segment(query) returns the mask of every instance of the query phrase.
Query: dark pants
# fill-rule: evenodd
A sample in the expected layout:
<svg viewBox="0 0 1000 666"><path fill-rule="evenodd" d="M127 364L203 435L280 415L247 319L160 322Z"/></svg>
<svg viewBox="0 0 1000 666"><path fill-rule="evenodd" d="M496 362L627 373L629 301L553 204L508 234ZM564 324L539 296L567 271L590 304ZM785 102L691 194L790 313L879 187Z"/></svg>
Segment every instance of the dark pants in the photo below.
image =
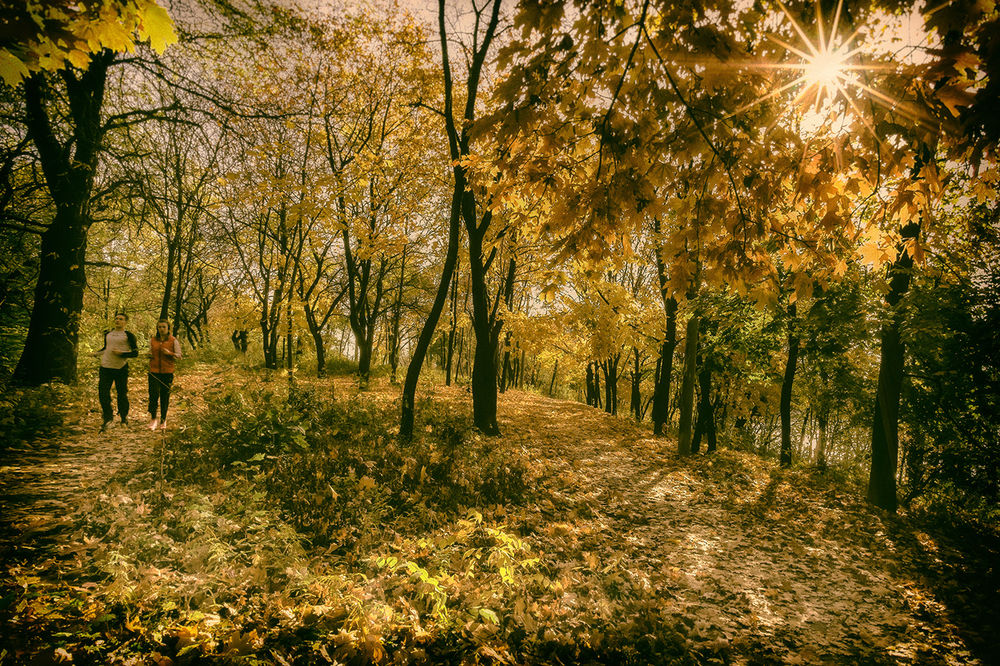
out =
<svg viewBox="0 0 1000 666"><path fill-rule="evenodd" d="M111 421L113 417L110 392L111 386L114 382L116 390L118 415L126 419L129 411L129 403L127 391L128 364L119 369L100 367L99 372L98 392L103 418L105 422Z"/></svg>
<svg viewBox="0 0 1000 666"><path fill-rule="evenodd" d="M172 382L174 377L173 373L160 373L148 372L149 399L149 404L148 411L152 418L156 418L157 404L159 401L160 419L161 421L165 420L167 413Z"/></svg>

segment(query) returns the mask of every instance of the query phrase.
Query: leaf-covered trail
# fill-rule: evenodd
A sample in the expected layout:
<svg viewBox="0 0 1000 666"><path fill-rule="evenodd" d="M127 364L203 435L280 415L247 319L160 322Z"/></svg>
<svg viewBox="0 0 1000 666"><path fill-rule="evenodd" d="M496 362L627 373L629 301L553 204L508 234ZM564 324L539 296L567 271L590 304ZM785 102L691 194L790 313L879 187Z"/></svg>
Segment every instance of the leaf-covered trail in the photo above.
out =
<svg viewBox="0 0 1000 666"><path fill-rule="evenodd" d="M116 420L104 434L99 432L100 412L97 406L96 391L68 410L62 433L58 436L17 446L0 454L0 558L27 560L37 553L58 551L60 532L71 523L81 495L99 492L118 471L141 460L163 435L144 428L144 413L135 411L136 389L132 386L132 420L127 427Z"/></svg>
<svg viewBox="0 0 1000 666"><path fill-rule="evenodd" d="M553 468L553 491L563 501L541 510L544 521L567 521L567 570L584 571L595 566L650 585L664 604L689 619L694 635L735 643L788 663L862 660L907 663L977 663L944 608L919 581L927 571L919 571L912 550L915 544L928 551L944 548L924 533L904 541L893 521L878 519L856 498L843 496L811 482L807 472L783 472L752 457L727 452L680 461L669 450L673 442L652 438L648 429L577 403L551 401L532 394L516 393L501 401L502 426L507 436L542 454Z"/></svg>
<svg viewBox="0 0 1000 666"><path fill-rule="evenodd" d="M998 661L993 632L998 629L996 552L932 536L901 519L874 514L863 502L806 469L782 471L754 456L725 451L678 460L670 440L653 438L648 428L579 404L512 390L499 399L502 437L533 461L541 502L524 508L511 508L505 522L531 545L555 591L527 610L551 626L572 627L577 618L599 619L609 632L647 611L680 627L683 643L732 663L819 663L978 664ZM99 433L95 396L87 396L70 411L62 436L6 452L0 462L0 551L6 564L23 562L45 578L60 578L81 551L73 526L118 473L157 465L157 447L170 441L137 423ZM224 380L208 366L188 370L171 412L175 428L200 413L203 389ZM467 392L440 387L433 394L463 414L471 411ZM379 400L395 399L394 389L381 384L373 390ZM337 396L352 390L338 381Z"/></svg>

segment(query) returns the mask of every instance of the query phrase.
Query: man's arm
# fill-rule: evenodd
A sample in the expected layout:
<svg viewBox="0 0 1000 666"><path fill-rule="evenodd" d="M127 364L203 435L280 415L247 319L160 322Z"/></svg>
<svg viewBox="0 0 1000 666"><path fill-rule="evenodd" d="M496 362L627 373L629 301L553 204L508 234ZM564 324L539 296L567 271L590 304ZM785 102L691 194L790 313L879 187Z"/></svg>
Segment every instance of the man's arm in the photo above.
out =
<svg viewBox="0 0 1000 666"><path fill-rule="evenodd" d="M138 356L138 352L137 341L135 336L131 331L126 331L126 335L127 339L130 349L130 351L120 354L124 358L134 358Z"/></svg>

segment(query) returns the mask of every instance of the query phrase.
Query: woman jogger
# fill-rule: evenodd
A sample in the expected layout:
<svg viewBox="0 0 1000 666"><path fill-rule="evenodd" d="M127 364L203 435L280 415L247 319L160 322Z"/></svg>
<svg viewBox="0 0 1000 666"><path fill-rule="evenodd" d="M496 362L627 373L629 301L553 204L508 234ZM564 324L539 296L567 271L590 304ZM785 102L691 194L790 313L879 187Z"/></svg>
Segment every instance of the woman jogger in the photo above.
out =
<svg viewBox="0 0 1000 666"><path fill-rule="evenodd" d="M157 322L157 331L150 343L150 362L148 375L150 430L166 430L166 420L169 403L170 392L174 376L175 366L175 361L181 357L181 349L179 341L170 334L169 321L162 319ZM159 407L159 417L156 415Z"/></svg>

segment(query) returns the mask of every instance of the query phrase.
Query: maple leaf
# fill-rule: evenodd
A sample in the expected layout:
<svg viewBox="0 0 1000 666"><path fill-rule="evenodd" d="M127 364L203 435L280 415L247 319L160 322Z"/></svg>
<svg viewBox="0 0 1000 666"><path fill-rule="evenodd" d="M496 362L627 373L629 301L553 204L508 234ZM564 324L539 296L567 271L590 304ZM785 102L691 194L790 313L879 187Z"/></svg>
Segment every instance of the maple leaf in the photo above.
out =
<svg viewBox="0 0 1000 666"><path fill-rule="evenodd" d="M858 251L861 256L863 261L874 269L877 269L883 262L883 250L876 243L869 241L859 247Z"/></svg>
<svg viewBox="0 0 1000 666"><path fill-rule="evenodd" d="M150 0L140 5L142 32L149 38L151 48L158 53L163 53L167 46L178 41L173 22L166 10L154 1Z"/></svg>
<svg viewBox="0 0 1000 666"><path fill-rule="evenodd" d="M6 49L0 49L0 76L6 84L12 87L17 85L23 78L29 74L29 70L21 60L12 54Z"/></svg>

